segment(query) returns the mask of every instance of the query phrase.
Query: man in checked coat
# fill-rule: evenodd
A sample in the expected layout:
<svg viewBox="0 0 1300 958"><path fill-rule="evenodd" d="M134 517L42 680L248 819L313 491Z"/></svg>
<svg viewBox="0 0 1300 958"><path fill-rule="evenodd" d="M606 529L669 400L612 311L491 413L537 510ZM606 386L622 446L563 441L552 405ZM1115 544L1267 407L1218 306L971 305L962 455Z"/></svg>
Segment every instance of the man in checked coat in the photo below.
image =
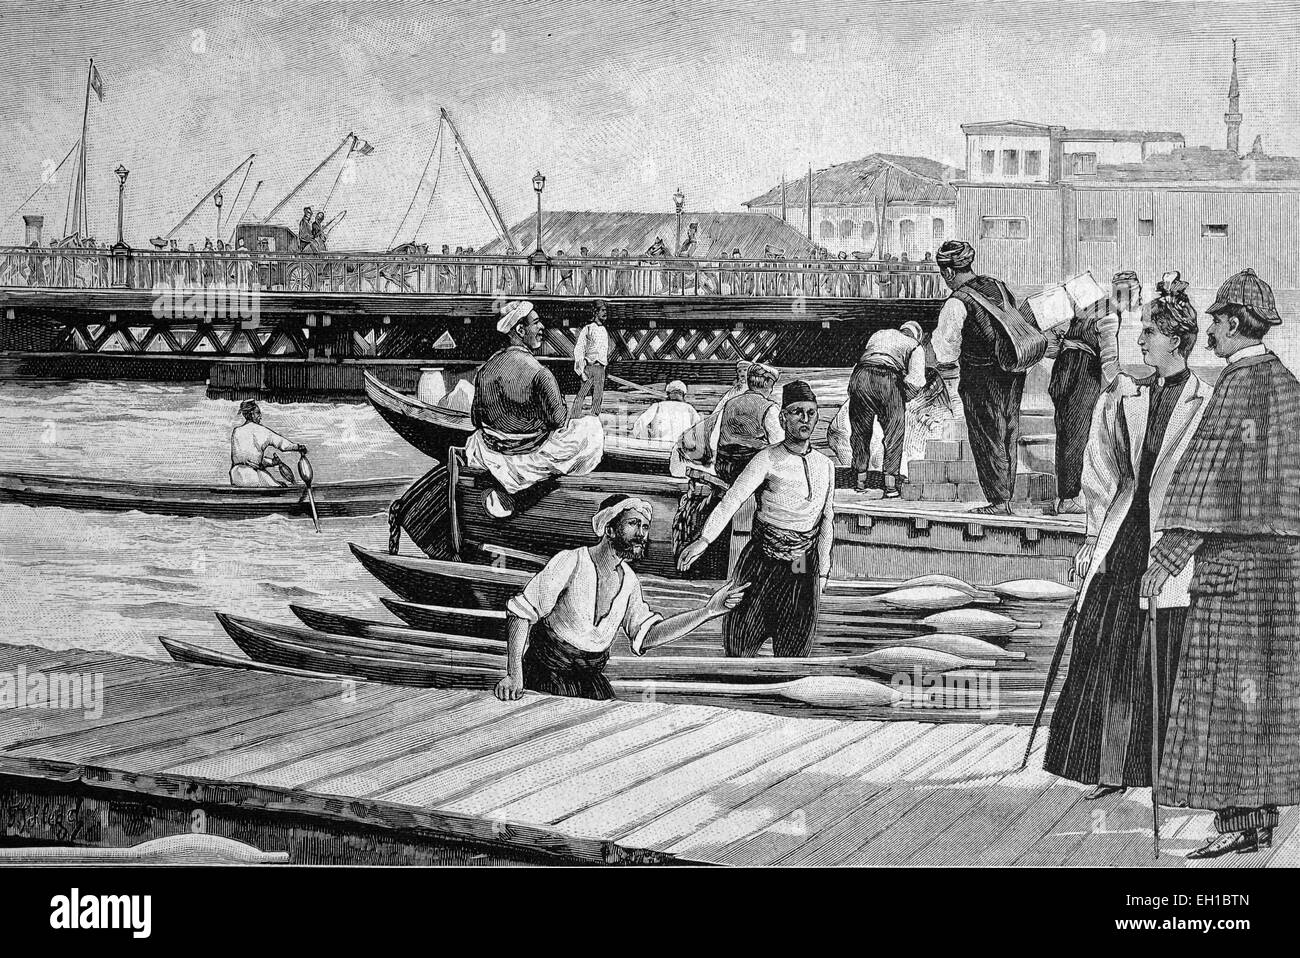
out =
<svg viewBox="0 0 1300 958"><path fill-rule="evenodd" d="M1193 859L1252 852L1271 845L1281 806L1300 804L1300 544L1300 382L1262 342L1266 333L1281 322L1271 288L1246 268L1223 283L1209 312L1208 346L1227 362L1170 486L1141 594L1155 596L1168 578L1193 563L1187 623L1161 762L1159 796L1161 803L1215 810L1216 836L1187 856Z"/></svg>

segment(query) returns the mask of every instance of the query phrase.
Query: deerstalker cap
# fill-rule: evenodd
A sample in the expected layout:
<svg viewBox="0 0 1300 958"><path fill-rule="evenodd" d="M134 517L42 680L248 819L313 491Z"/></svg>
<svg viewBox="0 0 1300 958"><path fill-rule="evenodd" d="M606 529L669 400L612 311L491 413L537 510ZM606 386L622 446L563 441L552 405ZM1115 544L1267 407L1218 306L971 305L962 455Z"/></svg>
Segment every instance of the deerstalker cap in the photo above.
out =
<svg viewBox="0 0 1300 958"><path fill-rule="evenodd" d="M1244 268L1224 282L1219 289L1214 302L1207 311L1212 314L1233 307L1246 307L1271 325L1280 325L1282 320L1277 310L1274 295L1270 286L1259 278L1252 268Z"/></svg>

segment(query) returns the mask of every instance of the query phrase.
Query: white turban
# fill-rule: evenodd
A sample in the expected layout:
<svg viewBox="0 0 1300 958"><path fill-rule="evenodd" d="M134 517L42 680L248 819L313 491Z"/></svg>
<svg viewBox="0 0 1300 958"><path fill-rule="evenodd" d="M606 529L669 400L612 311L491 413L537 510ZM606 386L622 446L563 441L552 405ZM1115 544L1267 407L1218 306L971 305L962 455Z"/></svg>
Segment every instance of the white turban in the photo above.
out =
<svg viewBox="0 0 1300 958"><path fill-rule="evenodd" d="M915 321L906 321L900 328L901 331L909 333L914 339L920 342L923 337L923 331L921 325Z"/></svg>
<svg viewBox="0 0 1300 958"><path fill-rule="evenodd" d="M686 385L681 380L675 380L668 383L665 389L666 394L670 394L675 391L684 394L688 392Z"/></svg>
<svg viewBox="0 0 1300 958"><path fill-rule="evenodd" d="M521 322L527 319L534 309L533 303L527 301L515 301L508 304L503 311L502 317L497 324L498 332L508 334Z"/></svg>
<svg viewBox="0 0 1300 958"><path fill-rule="evenodd" d="M592 528L597 537L603 537L608 525L627 511L635 511L642 515L646 520L650 522L652 512L650 503L643 499L636 497L629 497L597 512L592 518Z"/></svg>

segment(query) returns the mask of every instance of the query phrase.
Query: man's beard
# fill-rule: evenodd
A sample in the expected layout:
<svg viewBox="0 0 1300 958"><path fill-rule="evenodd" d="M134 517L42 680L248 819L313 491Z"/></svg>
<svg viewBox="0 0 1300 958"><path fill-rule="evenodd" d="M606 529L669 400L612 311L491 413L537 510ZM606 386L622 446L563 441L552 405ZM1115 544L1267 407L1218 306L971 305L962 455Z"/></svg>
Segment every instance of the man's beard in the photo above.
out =
<svg viewBox="0 0 1300 958"><path fill-rule="evenodd" d="M613 549L620 559L633 560L642 558L648 547L648 540L625 538L616 533L613 543Z"/></svg>

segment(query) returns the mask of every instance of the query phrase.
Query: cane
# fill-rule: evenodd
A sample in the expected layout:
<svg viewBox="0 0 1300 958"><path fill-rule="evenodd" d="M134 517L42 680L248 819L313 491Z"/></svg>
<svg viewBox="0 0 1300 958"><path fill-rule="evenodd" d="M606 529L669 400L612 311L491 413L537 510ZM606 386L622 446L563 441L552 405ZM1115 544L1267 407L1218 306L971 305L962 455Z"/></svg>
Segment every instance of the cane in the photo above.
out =
<svg viewBox="0 0 1300 958"><path fill-rule="evenodd" d="M1158 859L1160 850L1159 821L1159 805L1160 723L1161 706L1158 653L1157 648L1157 617L1156 596L1151 596L1148 601L1147 620L1147 641L1151 668L1152 724L1151 749L1150 753L1154 857Z"/></svg>

